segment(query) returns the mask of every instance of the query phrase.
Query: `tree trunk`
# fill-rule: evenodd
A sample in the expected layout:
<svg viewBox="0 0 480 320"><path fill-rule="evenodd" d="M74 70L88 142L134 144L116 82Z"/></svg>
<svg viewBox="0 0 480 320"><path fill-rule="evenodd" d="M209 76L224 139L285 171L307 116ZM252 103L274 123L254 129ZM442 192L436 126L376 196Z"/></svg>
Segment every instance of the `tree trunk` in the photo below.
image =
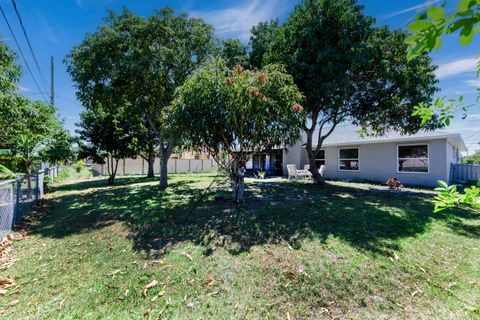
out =
<svg viewBox="0 0 480 320"><path fill-rule="evenodd" d="M175 142L173 138L170 138L166 146L163 145L163 142L160 146L160 152L161 156L160 163L160 183L159 188L163 190L167 188L168 184L168 161L172 153L173 149L175 145Z"/></svg>
<svg viewBox="0 0 480 320"><path fill-rule="evenodd" d="M316 184L324 184L325 182L325 181L324 177L321 176L319 172L319 169L317 169L315 161L316 156L310 157L309 155L309 164L310 168L309 170L312 174L313 179Z"/></svg>
<svg viewBox="0 0 480 320"><path fill-rule="evenodd" d="M152 151L152 153L149 153L147 161L148 163L148 169L147 178L155 178L154 171L155 155Z"/></svg>
<svg viewBox="0 0 480 320"><path fill-rule="evenodd" d="M26 164L27 178L27 197L30 198L32 194L31 185L31 179L32 165L29 163Z"/></svg>
<svg viewBox="0 0 480 320"><path fill-rule="evenodd" d="M244 202L245 200L245 194L244 196L245 190L244 178L245 174L245 167L241 165L239 165L237 161L234 161L231 167L230 176L231 184L233 191L233 201L238 204Z"/></svg>
<svg viewBox="0 0 480 320"><path fill-rule="evenodd" d="M310 169L309 170L312 174L313 181L317 184L322 184L324 183L324 179L320 174L316 166L315 160L316 156L312 146L313 142L313 135L314 129L310 129L312 130L305 130L307 136L306 149L309 162Z"/></svg>
<svg viewBox="0 0 480 320"><path fill-rule="evenodd" d="M166 189L168 185L168 158L165 159L163 156L162 159L160 161L160 186L159 184L160 189Z"/></svg>
<svg viewBox="0 0 480 320"><path fill-rule="evenodd" d="M115 158L114 160L113 156L110 160L110 162L107 158L107 166L109 170L109 176L107 180L107 184L111 186L112 185L114 185L116 174L118 167L119 159ZM114 162L115 159L115 164Z"/></svg>
<svg viewBox="0 0 480 320"><path fill-rule="evenodd" d="M336 127L338 120L333 120L332 127L328 130L326 134L322 136L322 129L324 124L323 122L319 129L318 136L317 145L315 150L313 150L313 134L316 127L315 122L310 129L306 128L304 129L307 135L306 149L309 161L310 168L309 170L312 174L315 184L325 184L325 179L320 174L316 166L315 160L318 152L320 151L324 140L331 134ZM319 114L312 116L313 120L311 121L316 121Z"/></svg>

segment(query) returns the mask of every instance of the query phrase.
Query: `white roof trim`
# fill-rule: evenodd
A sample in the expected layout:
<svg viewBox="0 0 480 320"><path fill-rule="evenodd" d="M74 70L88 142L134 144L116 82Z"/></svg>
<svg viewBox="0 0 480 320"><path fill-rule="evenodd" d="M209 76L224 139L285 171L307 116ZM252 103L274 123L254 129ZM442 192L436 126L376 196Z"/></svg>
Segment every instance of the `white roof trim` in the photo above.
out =
<svg viewBox="0 0 480 320"><path fill-rule="evenodd" d="M330 143L326 142L322 144L322 147L335 146L350 146L366 144L393 143L391 142L406 142L429 141L434 140L447 139L451 143L459 147L459 149L464 149L460 151L465 151L466 147L460 134L441 134L443 135L427 136L408 136L393 138L376 139L364 140L359 140L340 142L336 142Z"/></svg>

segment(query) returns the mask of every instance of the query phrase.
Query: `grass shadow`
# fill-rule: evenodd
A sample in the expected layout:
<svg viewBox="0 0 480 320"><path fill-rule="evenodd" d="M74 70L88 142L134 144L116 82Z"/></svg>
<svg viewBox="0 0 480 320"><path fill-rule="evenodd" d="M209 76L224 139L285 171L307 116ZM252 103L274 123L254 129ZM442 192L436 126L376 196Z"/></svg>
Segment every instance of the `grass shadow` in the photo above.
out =
<svg viewBox="0 0 480 320"><path fill-rule="evenodd" d="M471 236L478 236L478 229L471 230L461 220L478 218L478 213L462 210L449 210L437 215L432 212L432 205L428 196L419 194L378 193L349 186L330 184L320 187L313 184L281 182L254 182L248 184L246 204L235 206L227 200L220 201L211 195L199 203L198 199L206 187L193 178L185 177L171 184L167 190L161 192L156 185L141 183L155 181L136 178L119 178L116 187L104 187L99 180L80 182L59 187L58 191L79 191L54 198L49 203L52 207L35 232L47 237L59 238L104 227L120 221L124 223L136 249L144 250L151 258L162 255L179 242L190 241L203 247L206 255L219 248L224 248L232 254L238 254L250 250L252 246L287 242L293 247L300 247L302 239L309 238L324 241L331 236L344 240L356 248L383 254L386 248L398 249L397 240L422 234L429 228L430 222L436 219L444 220L452 227ZM229 199L229 193L223 188L215 193Z"/></svg>

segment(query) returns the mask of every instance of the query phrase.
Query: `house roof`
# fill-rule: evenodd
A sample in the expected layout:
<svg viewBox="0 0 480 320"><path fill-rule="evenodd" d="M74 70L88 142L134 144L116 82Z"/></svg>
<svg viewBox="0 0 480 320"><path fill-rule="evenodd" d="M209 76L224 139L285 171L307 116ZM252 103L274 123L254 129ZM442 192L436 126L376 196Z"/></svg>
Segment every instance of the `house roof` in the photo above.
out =
<svg viewBox="0 0 480 320"><path fill-rule="evenodd" d="M323 146L340 146L379 143L398 142L410 142L425 141L443 139L447 139L450 143L458 148L462 152L467 150L464 142L460 134L456 133L451 133L439 130L431 131L420 131L415 134L407 135L402 135L398 132L392 131L383 136L369 137L361 138L358 132L360 127L346 124L344 125L338 125L334 130L330 136L325 139ZM313 140L315 146L318 136L318 131L315 132ZM324 128L322 132L327 132L328 128Z"/></svg>

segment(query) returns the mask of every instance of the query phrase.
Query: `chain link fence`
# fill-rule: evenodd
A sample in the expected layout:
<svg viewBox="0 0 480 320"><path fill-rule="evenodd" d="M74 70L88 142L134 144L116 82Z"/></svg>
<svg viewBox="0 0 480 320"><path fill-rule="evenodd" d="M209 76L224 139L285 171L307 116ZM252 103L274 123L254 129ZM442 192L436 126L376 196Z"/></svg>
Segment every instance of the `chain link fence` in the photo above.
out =
<svg viewBox="0 0 480 320"><path fill-rule="evenodd" d="M0 241L8 233L19 220L25 212L27 212L34 203L43 197L44 193L44 177L47 175L53 179L57 178L59 167L53 167L51 168L47 168L33 172L29 175L25 175L11 180L0 181Z"/></svg>

